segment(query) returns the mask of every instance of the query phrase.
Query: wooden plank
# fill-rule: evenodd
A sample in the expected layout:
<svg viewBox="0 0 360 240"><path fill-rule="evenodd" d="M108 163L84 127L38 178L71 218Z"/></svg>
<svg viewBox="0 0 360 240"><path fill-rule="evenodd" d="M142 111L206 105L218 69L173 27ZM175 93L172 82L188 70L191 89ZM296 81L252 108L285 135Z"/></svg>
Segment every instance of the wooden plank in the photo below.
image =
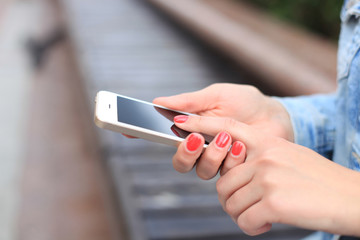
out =
<svg viewBox="0 0 360 240"><path fill-rule="evenodd" d="M176 218L184 216L190 217L191 216L195 217L204 216L211 217L226 216L226 214L219 203L218 199L216 194L195 194L186 195L182 193L178 194L173 192L163 192L162 194L158 194L154 196L140 196L138 199L138 204L140 208L143 212L145 218L150 219L167 218L169 217Z"/></svg>
<svg viewBox="0 0 360 240"><path fill-rule="evenodd" d="M203 239L219 239L223 240L234 239L248 240L246 239L257 240L292 240L301 239L311 232L309 231L305 232L289 226L274 224L271 232L258 236L249 236L243 233L231 219L229 216L219 216L210 218L206 216L202 217L202 216L195 217L191 216L192 217L176 218L165 218L146 221L149 231L150 239L164 240L177 239L190 239L194 240Z"/></svg>
<svg viewBox="0 0 360 240"><path fill-rule="evenodd" d="M111 177L112 175L114 185L116 188L116 193L119 206L124 213L124 217L125 222L124 224L128 230L128 235L129 239L134 240L148 240L148 233L142 217L141 209L138 208L136 200L137 196L132 187L131 172L127 170L123 163L113 158L110 158L108 168L109 166Z"/></svg>
<svg viewBox="0 0 360 240"><path fill-rule="evenodd" d="M285 31L280 31L281 27L275 28L271 28L272 35L280 35L277 39L273 37L268 37L269 34L265 31L269 24L257 24L258 28L255 30L246 24L236 21L214 7L219 4L209 4L204 0L147 0L166 12L173 18L199 36L203 40L220 49L237 61L245 68L258 75L270 85L285 94L295 95L334 91L336 87L336 78L334 74L334 70L330 72L314 65L310 60L312 56L302 59L299 55L297 51L290 51L284 44L280 44L277 40L283 37ZM258 19L262 23L263 17L259 17L259 13L248 8L236 7L238 16L250 11L246 16L253 15L252 20ZM336 48L330 49L331 60L330 69L335 69ZM319 48L322 48L320 44L310 44L311 50L315 51ZM292 49L300 47L294 41L286 45ZM324 55L322 59L327 63L327 55ZM259 26L263 26L260 31ZM329 46L324 44L324 48Z"/></svg>
<svg viewBox="0 0 360 240"><path fill-rule="evenodd" d="M319 69L329 76L329 80L337 78L336 77L337 68L336 70L337 49L336 44L329 40L283 21L274 18L266 14L261 10L254 7L248 4L244 1L234 4L234 1L230 0L219 1L213 0L202 0L209 4L238 24L247 26L258 34L271 41L276 43L286 50L295 57L307 62L312 66Z"/></svg>

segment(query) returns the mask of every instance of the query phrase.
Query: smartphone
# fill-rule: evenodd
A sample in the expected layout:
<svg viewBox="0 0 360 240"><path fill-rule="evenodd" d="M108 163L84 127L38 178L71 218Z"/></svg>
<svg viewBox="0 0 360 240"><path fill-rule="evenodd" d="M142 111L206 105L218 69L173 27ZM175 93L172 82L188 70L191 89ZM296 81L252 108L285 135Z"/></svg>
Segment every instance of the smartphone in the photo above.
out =
<svg viewBox="0 0 360 240"><path fill-rule="evenodd" d="M98 127L118 132L127 135L177 147L190 133L179 128L173 123L173 118L178 115L191 115L191 114L173 110L144 101L106 91L97 92L95 108L95 122ZM204 135L207 142L211 141L212 137Z"/></svg>

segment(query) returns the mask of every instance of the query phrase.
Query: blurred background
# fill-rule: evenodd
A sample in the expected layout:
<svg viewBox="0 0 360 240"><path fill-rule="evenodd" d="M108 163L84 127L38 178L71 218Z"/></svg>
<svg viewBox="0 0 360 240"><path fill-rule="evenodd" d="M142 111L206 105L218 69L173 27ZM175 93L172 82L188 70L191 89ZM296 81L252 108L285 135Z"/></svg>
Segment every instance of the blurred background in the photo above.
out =
<svg viewBox="0 0 360 240"><path fill-rule="evenodd" d="M337 38L339 31L339 12L343 1L329 0L324 1L242 0L41 0L2 0L0 4L0 60L1 106L0 229L0 239L45 239L129 239L136 240L159 239L300 239L311 232L289 226L275 225L272 231L260 237L249 237L243 234L223 211L217 200L214 181L200 181L193 172L185 175L179 174L172 169L171 158L176 149L140 140L129 140L118 134L98 129L93 124L94 97L97 91L106 90L149 101L156 97L197 90L216 82L227 82L255 85L268 95L289 96L335 91L336 85L336 64Z"/></svg>
<svg viewBox="0 0 360 240"><path fill-rule="evenodd" d="M339 14L343 1L327 0L320 4L317 1L305 0L289 2L284 0L271 0L267 1L261 0L257 0L253 1L248 1L265 10L270 14L282 20L290 22L298 27L301 27L333 40L337 41L340 28L339 21Z"/></svg>

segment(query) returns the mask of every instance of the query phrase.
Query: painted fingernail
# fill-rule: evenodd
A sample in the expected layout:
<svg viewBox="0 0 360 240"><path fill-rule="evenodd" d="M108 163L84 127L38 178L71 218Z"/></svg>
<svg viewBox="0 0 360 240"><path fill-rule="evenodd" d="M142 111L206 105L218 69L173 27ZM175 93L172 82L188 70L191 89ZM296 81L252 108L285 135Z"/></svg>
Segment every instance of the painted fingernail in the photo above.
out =
<svg viewBox="0 0 360 240"><path fill-rule="evenodd" d="M231 138L229 134L227 132L223 132L219 134L216 140L216 145L221 148L223 148L227 145Z"/></svg>
<svg viewBox="0 0 360 240"><path fill-rule="evenodd" d="M232 147L231 152L233 156L239 156L241 153L243 149L243 144L237 141L233 143Z"/></svg>
<svg viewBox="0 0 360 240"><path fill-rule="evenodd" d="M202 142L201 138L198 136L194 134L191 134L187 140L186 146L187 150L189 150L191 152L196 151L200 146Z"/></svg>
<svg viewBox="0 0 360 240"><path fill-rule="evenodd" d="M183 115L178 115L174 117L174 122L179 123L184 123L188 120L189 116Z"/></svg>
<svg viewBox="0 0 360 240"><path fill-rule="evenodd" d="M171 130L177 137L182 137L180 135L176 130L174 126L176 125L174 125L170 128Z"/></svg>

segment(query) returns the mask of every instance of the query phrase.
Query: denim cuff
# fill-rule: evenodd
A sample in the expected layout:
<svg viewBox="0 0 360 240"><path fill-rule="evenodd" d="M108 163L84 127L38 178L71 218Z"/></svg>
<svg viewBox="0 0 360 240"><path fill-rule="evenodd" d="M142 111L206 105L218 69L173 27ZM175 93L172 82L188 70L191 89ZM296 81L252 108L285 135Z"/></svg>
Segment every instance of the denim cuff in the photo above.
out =
<svg viewBox="0 0 360 240"><path fill-rule="evenodd" d="M294 139L295 143L309 148L323 155L328 158L330 158L334 147L335 135L335 120L334 115L336 110L335 103L335 97L331 95L317 95L313 96L289 97L285 98L273 97L282 104L289 113L294 133Z"/></svg>

